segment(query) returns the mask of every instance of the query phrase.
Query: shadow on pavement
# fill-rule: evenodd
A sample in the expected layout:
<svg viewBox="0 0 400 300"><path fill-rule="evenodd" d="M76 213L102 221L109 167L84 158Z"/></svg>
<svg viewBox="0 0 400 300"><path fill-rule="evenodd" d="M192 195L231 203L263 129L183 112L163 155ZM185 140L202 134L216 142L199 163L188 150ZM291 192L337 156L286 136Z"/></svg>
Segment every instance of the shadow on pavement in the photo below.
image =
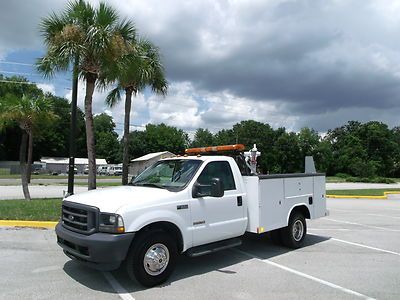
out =
<svg viewBox="0 0 400 300"><path fill-rule="evenodd" d="M263 235L246 234L243 238L243 244L237 249L250 254L250 256L231 250L226 250L195 258L192 258L182 255L178 258L176 269L168 281L162 285L154 288L155 289L170 285L173 282L214 271L220 272L230 275L235 275L236 271L228 269L232 266L245 261L251 260L251 255L263 259L273 258L294 251L300 251L306 247L328 240L330 238L313 235L307 235L304 246L298 250L289 249L285 247L276 245L272 242L267 234ZM116 293L114 291L101 272L87 268L74 261L68 261L64 266L64 270L72 279L91 289L111 293ZM111 273L117 280L129 293L141 291L146 289L129 278L124 266L119 269Z"/></svg>

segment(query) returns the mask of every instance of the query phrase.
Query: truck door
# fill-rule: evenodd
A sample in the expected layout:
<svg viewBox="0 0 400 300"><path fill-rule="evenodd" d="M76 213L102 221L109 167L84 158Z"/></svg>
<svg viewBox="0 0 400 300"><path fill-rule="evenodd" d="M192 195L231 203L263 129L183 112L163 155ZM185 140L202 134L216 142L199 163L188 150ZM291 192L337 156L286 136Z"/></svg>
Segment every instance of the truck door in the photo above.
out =
<svg viewBox="0 0 400 300"><path fill-rule="evenodd" d="M193 238L193 246L209 243L238 236L242 234L246 224L246 218L243 206L242 199L243 193L235 182L230 165L228 161L215 161L207 164L197 179L197 182L203 185L211 184L211 178L218 178L222 181L224 188L224 197L213 197L209 196L191 199L191 215Z"/></svg>

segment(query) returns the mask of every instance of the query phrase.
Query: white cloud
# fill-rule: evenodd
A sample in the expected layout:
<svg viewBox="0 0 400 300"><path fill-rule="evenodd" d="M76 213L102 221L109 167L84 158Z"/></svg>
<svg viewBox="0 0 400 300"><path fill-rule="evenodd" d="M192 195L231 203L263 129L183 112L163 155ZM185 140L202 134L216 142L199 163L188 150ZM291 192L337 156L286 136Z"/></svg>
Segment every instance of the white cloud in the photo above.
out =
<svg viewBox="0 0 400 300"><path fill-rule="evenodd" d="M37 83L38 88L43 89L41 90L45 93L50 93L55 94L55 86L52 84L39 83L38 85Z"/></svg>
<svg viewBox="0 0 400 300"><path fill-rule="evenodd" d="M189 82L173 82L169 88L168 94L164 99L162 96L152 95L148 97L148 106L150 117L149 123L164 123L186 129L193 129L199 127L201 123L201 118L199 114L199 105L195 98L195 91Z"/></svg>

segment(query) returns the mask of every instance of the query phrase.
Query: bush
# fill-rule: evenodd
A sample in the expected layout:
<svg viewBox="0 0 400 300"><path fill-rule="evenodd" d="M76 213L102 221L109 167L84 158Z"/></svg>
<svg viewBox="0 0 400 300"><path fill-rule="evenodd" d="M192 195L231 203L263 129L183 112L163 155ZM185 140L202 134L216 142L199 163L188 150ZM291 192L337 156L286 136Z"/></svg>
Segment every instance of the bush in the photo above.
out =
<svg viewBox="0 0 400 300"><path fill-rule="evenodd" d="M345 173L338 173L334 176L336 177L345 179L350 177L351 176Z"/></svg>
<svg viewBox="0 0 400 300"><path fill-rule="evenodd" d="M395 183L397 182L390 178L380 177L367 178L363 177L347 177L346 180L346 182L352 182L371 183L383 183L388 184Z"/></svg>
<svg viewBox="0 0 400 300"><path fill-rule="evenodd" d="M394 180L390 178L380 177L376 177L375 179L374 177L372 182L375 183L384 183L388 184L395 183L397 182L395 181Z"/></svg>

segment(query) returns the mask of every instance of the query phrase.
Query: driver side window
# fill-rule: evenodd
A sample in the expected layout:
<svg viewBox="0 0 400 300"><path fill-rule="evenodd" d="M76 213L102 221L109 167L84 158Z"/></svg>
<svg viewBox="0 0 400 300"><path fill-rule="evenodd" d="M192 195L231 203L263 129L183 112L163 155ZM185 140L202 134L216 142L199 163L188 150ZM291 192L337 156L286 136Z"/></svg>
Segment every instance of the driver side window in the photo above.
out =
<svg viewBox="0 0 400 300"><path fill-rule="evenodd" d="M232 172L229 163L226 161L218 161L214 162L211 162L205 167L200 175L197 180L200 184L208 185L211 184L211 178L219 178L222 182L225 191L230 190L234 190L236 189L234 180Z"/></svg>

